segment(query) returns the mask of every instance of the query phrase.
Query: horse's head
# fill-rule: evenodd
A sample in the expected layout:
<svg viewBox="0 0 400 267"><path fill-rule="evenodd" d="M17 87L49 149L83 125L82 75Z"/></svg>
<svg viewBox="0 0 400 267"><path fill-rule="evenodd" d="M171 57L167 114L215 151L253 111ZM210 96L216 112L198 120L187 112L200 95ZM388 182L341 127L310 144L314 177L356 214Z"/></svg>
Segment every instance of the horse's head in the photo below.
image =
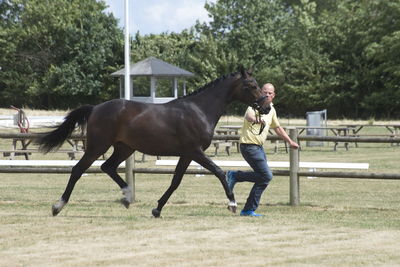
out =
<svg viewBox="0 0 400 267"><path fill-rule="evenodd" d="M236 90L235 98L240 101L252 107L260 112L260 114L268 114L270 110L269 104L268 106L263 105L264 101L266 97L263 95L262 91L254 77L251 76L251 70L246 70L242 67L240 71L241 75L240 81Z"/></svg>

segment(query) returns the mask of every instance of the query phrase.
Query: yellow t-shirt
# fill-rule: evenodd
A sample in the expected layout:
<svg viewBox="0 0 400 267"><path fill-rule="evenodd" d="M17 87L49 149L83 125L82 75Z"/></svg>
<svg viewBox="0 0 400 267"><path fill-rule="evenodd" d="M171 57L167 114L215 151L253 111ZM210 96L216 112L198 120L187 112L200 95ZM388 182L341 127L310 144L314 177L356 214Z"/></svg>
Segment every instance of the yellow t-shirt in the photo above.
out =
<svg viewBox="0 0 400 267"><path fill-rule="evenodd" d="M275 109L271 103L271 109L269 113L265 115L261 115L261 117L266 123L265 127L262 133L259 135L261 124L255 124L248 121L244 118L244 122L241 130L240 139L240 143L246 144L250 144L263 145L266 139L268 134L269 128L275 128L280 126ZM250 113L258 116L258 111L254 111L253 107L248 107L245 114Z"/></svg>

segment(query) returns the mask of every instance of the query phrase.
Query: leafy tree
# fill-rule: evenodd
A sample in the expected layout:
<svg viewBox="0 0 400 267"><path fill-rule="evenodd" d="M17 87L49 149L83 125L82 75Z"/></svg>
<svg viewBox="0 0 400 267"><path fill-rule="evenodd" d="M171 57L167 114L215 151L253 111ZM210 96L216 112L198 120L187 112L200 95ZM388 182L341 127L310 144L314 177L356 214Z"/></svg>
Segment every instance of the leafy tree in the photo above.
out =
<svg viewBox="0 0 400 267"><path fill-rule="evenodd" d="M337 85L327 89L335 92L336 96L332 98L331 105L335 104L342 110L337 110L337 114L345 115L351 117L375 117L380 118L384 117L399 116L398 105L395 100L398 95L398 87L399 77L396 73L398 69L399 58L397 33L400 29L400 1L375 1L371 0L359 1L348 1L340 1L335 12L325 12L321 14L320 19L326 37L322 44L332 59L339 63L336 69L335 74L338 81Z"/></svg>
<svg viewBox="0 0 400 267"><path fill-rule="evenodd" d="M260 83L271 82L276 85L278 96L275 103L280 113L302 116L306 111L327 108L331 118L336 117L400 117L399 104L400 64L400 5L400 1L350 0L337 1L333 0L219 0L205 5L212 20L209 25L197 23L192 27L179 33L166 33L142 36L138 32L132 40L132 62L154 56L195 73L196 77L188 80L188 91L193 91L220 76L237 70L239 65L254 66L256 78ZM116 18L104 13L105 5L103 1L87 0L43 0L0 0L0 105L29 105L33 107L71 107L80 103L97 103L118 96L117 82L109 74L123 66L123 44L122 31L117 28ZM243 113L243 107L234 104L228 112Z"/></svg>
<svg viewBox="0 0 400 267"><path fill-rule="evenodd" d="M301 0L291 7L291 18L288 25L288 30L284 38L284 42L283 53L286 57L272 69L264 69L265 74L277 86L279 95L277 99L276 104L282 109L283 113L302 115L307 111L324 109L329 106L333 91L327 90L339 82L335 78L335 72L338 62L330 58L329 52L325 50L324 44L326 36L319 20L319 16L318 12L322 12L315 2Z"/></svg>
<svg viewBox="0 0 400 267"><path fill-rule="evenodd" d="M3 1L2 4L7 5L11 8L13 16L8 15L11 11L1 9L3 24L8 26L1 28L1 34L7 42L7 46L2 45L0 49L6 51L0 62L2 69L0 73L2 82L1 87L2 100L1 105L17 104L43 108L65 108L74 106L84 103L96 103L118 95L117 83L109 75L115 69L117 64L122 58L122 32L117 27L117 21L113 16L103 13L106 7L104 2L92 0L77 1L71 0L46 1L38 0L16 0L14 1Z"/></svg>
<svg viewBox="0 0 400 267"><path fill-rule="evenodd" d="M21 10L21 6L11 2L11 1L2 0L0 3L0 75L0 103L10 104L13 103L20 104L17 102L6 103L11 99L15 100L23 98L23 91L16 89L21 87L24 83L25 76L20 74L16 69L16 65L17 65L14 59L14 55L16 55L17 45L17 38L9 33L17 31L17 27L18 15ZM14 85L13 89L9 88ZM9 67L10 66L15 66L15 67Z"/></svg>
<svg viewBox="0 0 400 267"><path fill-rule="evenodd" d="M372 89L370 94L365 96L361 106L368 110L374 110L374 117L377 114L383 114L384 117L388 118L398 116L400 115L399 109L400 105L400 31L396 31L391 34L382 38L380 42L375 42L368 45L365 49L365 55L366 59L375 65L369 71L369 78Z"/></svg>
<svg viewBox="0 0 400 267"><path fill-rule="evenodd" d="M278 85L280 95L277 99L277 104L292 113L299 115L308 110L327 108L331 117L394 117L399 116L398 107L398 75L399 57L398 42L400 1L346 1L296 0L287 2L286 6L290 10L291 18L285 38L283 50L286 58L272 68L264 68L259 75L267 77Z"/></svg>
<svg viewBox="0 0 400 267"><path fill-rule="evenodd" d="M205 7L212 19L209 26L203 25L203 31L212 33L218 41L222 41L225 50L232 50L236 52L239 62L246 66L273 66L280 62L282 58L283 37L287 29L287 24L290 14L279 0L275 1L256 0L252 1L230 0L221 0L214 2L206 3Z"/></svg>

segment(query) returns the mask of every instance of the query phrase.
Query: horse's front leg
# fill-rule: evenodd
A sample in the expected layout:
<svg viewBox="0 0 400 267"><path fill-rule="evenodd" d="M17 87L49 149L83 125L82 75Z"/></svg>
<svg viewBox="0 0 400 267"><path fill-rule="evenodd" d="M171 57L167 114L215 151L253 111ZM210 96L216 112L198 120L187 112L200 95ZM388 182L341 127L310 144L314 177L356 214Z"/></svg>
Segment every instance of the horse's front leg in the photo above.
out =
<svg viewBox="0 0 400 267"><path fill-rule="evenodd" d="M161 211L163 207L166 203L173 192L177 189L181 182L183 176L191 161L191 159L190 158L186 158L182 156L179 160L178 164L177 164L173 178L171 184L162 197L158 200L158 207L152 210L152 215L157 218L160 217Z"/></svg>
<svg viewBox="0 0 400 267"><path fill-rule="evenodd" d="M236 212L237 206L233 192L229 189L226 179L225 172L218 166L208 157L204 154L204 152L200 150L201 151L197 152L193 159L195 161L205 168L212 172L220 181L225 191L226 195L229 200L228 206L228 210L229 210L234 213Z"/></svg>

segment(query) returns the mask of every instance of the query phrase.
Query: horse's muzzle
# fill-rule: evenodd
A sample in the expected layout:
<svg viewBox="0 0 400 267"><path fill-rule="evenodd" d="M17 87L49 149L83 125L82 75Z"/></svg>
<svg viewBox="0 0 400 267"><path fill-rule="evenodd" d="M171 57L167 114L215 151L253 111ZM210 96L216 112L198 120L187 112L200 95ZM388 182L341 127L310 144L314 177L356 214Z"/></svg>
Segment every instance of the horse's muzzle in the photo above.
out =
<svg viewBox="0 0 400 267"><path fill-rule="evenodd" d="M252 108L258 110L261 115L265 115L269 113L271 109L270 105L269 105L266 107L261 106L258 102L254 102L256 103L253 103Z"/></svg>
<svg viewBox="0 0 400 267"><path fill-rule="evenodd" d="M270 105L263 107L262 103L264 102L265 98L267 98L267 96L261 96L253 103L252 108L258 110L260 114L261 115L265 115L269 113L271 109Z"/></svg>

